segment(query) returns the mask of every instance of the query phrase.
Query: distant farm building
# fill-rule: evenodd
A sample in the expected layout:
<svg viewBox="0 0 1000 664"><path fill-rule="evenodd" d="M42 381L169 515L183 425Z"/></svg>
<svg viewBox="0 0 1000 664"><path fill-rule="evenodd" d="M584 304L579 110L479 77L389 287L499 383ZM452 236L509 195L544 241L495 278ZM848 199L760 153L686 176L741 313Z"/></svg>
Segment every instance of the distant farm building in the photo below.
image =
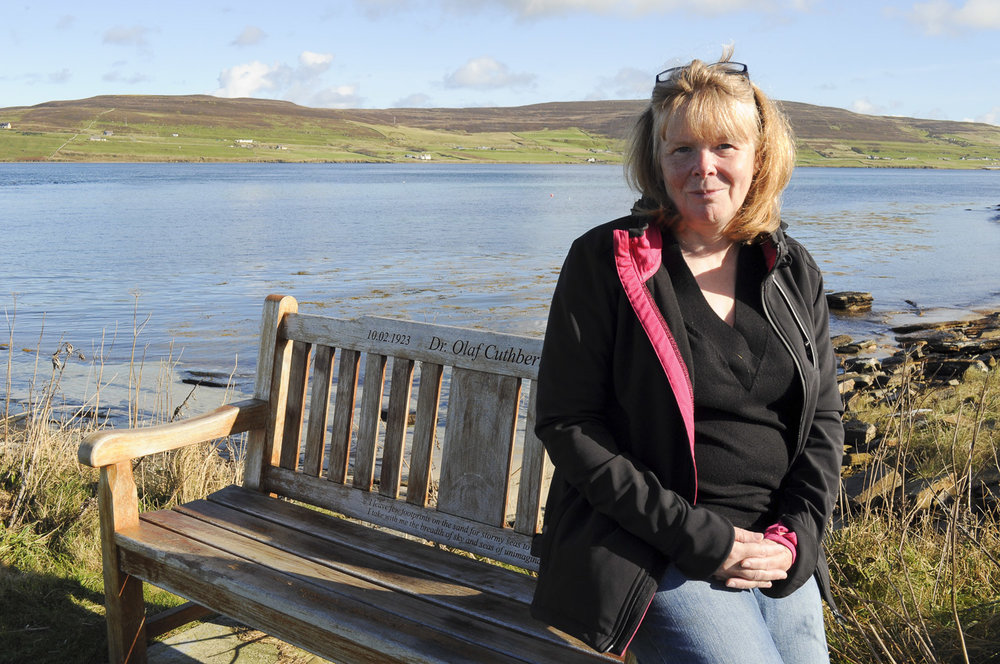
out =
<svg viewBox="0 0 1000 664"><path fill-rule="evenodd" d="M113 136L114 132L111 130L104 130L103 133L104 136Z"/></svg>
<svg viewBox="0 0 1000 664"><path fill-rule="evenodd" d="M0 122L0 129L12 129L12 123L10 122Z"/></svg>

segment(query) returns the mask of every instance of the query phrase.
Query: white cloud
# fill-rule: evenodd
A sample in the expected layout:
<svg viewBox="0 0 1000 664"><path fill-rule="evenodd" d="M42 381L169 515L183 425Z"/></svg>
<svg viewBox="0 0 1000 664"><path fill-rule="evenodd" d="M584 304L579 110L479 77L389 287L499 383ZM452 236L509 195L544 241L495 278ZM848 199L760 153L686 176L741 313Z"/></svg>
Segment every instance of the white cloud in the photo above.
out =
<svg viewBox="0 0 1000 664"><path fill-rule="evenodd" d="M273 77L276 69L258 61L253 61L224 70L219 77L220 88L213 93L216 96L233 98L238 97L252 97L275 88Z"/></svg>
<svg viewBox="0 0 1000 664"><path fill-rule="evenodd" d="M532 74L511 72L507 66L489 57L479 57L471 60L454 72L445 77L444 82L445 86L451 88L472 88L481 90L506 88L529 87L533 85L536 77Z"/></svg>
<svg viewBox="0 0 1000 664"><path fill-rule="evenodd" d="M267 37L266 33L257 26L246 26L242 32L231 44L237 46L250 46L258 44Z"/></svg>
<svg viewBox="0 0 1000 664"><path fill-rule="evenodd" d="M363 100L358 94L358 90L356 86L350 85L342 85L325 88L315 93L307 100L309 106L327 108L357 108L361 106Z"/></svg>
<svg viewBox="0 0 1000 664"><path fill-rule="evenodd" d="M104 32L103 43L126 46L136 46L143 47L148 44L146 37L150 30L149 28L142 26L134 26L130 27L116 26Z"/></svg>
<svg viewBox="0 0 1000 664"><path fill-rule="evenodd" d="M77 20L75 16L71 15L64 15L59 18L56 24L56 28L60 30L64 30L73 27Z"/></svg>
<svg viewBox="0 0 1000 664"><path fill-rule="evenodd" d="M283 99L303 104L331 107L350 107L358 104L359 99L356 87L343 85L331 87L323 81L323 75L329 70L334 59L332 54L304 51L299 55L297 64L293 66L281 62L270 65L257 61L240 64L223 70L218 77L220 87L211 94L222 97L257 97L264 96Z"/></svg>
<svg viewBox="0 0 1000 664"><path fill-rule="evenodd" d="M1000 125L1000 106L995 106L990 110L983 114L975 118L974 122L978 122L996 125Z"/></svg>
<svg viewBox="0 0 1000 664"><path fill-rule="evenodd" d="M851 106L852 110L857 113L869 115L879 115L884 112L884 108L874 104L866 98L854 100Z"/></svg>
<svg viewBox="0 0 1000 664"><path fill-rule="evenodd" d="M947 0L928 0L913 5L909 14L910 19L923 27L928 34L954 33L966 29L1000 29L1000 3L996 0L967 0L960 6L956 6Z"/></svg>
<svg viewBox="0 0 1000 664"><path fill-rule="evenodd" d="M334 57L332 54L325 54L305 51L300 54L299 59L300 65L311 72L318 73L324 72L329 68L333 61Z"/></svg>

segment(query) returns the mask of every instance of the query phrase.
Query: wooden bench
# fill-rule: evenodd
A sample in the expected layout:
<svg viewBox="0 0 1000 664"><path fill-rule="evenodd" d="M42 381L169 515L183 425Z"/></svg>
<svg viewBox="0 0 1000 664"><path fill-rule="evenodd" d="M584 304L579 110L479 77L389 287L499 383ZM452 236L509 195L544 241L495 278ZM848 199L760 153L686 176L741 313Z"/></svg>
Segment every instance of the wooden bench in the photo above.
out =
<svg viewBox="0 0 1000 664"><path fill-rule="evenodd" d="M209 613L222 614L335 662L521 662L558 663L615 661L532 619L527 612L535 580L522 570L538 569L529 544L538 527L546 454L533 432L532 383L537 374L541 339L381 318L343 320L299 313L294 298L270 296L264 306L254 398L181 422L129 431L101 431L87 437L79 449L80 462L100 469L99 495L110 661L144 662L146 639ZM174 509L139 514L132 462L143 456L228 436L247 431L244 482ZM144 616L142 582L149 582L190 600L190 604L156 618Z"/></svg>

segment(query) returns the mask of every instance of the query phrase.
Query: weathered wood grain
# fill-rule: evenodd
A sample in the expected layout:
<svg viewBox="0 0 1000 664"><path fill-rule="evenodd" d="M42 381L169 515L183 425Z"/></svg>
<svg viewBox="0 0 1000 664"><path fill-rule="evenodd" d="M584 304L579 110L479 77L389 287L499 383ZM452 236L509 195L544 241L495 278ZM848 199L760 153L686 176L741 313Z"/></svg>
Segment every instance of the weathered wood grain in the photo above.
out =
<svg viewBox="0 0 1000 664"><path fill-rule="evenodd" d="M309 420L307 427L305 450L303 462L303 472L316 476L321 476L323 467L331 386L333 374L334 349L328 346L320 346L315 349L312 388L310 395Z"/></svg>
<svg viewBox="0 0 1000 664"><path fill-rule="evenodd" d="M536 395L534 380L529 385L529 398L527 407L526 422L522 447L522 455L519 482L518 500L514 527L516 531L530 535L538 531L541 512L541 502L546 494L547 484L545 480L548 470L549 463L542 441L534 434Z"/></svg>
<svg viewBox="0 0 1000 664"><path fill-rule="evenodd" d="M416 419L414 429L406 498L407 502L420 506L426 506L430 497L432 478L432 464L435 438L438 424L438 414L443 374L442 365L423 362L420 366L420 376Z"/></svg>
<svg viewBox="0 0 1000 664"><path fill-rule="evenodd" d="M452 373L437 507L440 511L496 526L505 524L517 412L520 392L520 380L513 377L455 368Z"/></svg>
<svg viewBox="0 0 1000 664"><path fill-rule="evenodd" d="M272 401L273 372L276 366L287 366L286 349L290 352L290 344L279 338L279 329L288 315L297 311L298 305L296 300L290 296L269 295L266 299L262 316L254 392L254 398L270 404L266 427L251 431L248 436L244 462L244 486L253 487L259 486L264 464L273 462L271 455L275 426L275 417L277 402ZM280 403L284 406L283 397Z"/></svg>
<svg viewBox="0 0 1000 664"><path fill-rule="evenodd" d="M281 573L162 528L148 526L131 531L119 539L123 549L123 564L131 574L145 578L157 585L307 650L336 661L377 664L381 662L443 664L462 661L464 648L483 661L510 662L470 643L457 642L443 634L358 600L355 594L340 592L311 583L309 578Z"/></svg>
<svg viewBox="0 0 1000 664"><path fill-rule="evenodd" d="M342 484L346 482L349 464L349 459L361 353L350 349L340 351L340 357L333 423L331 433L330 458L328 466L328 479Z"/></svg>
<svg viewBox="0 0 1000 664"><path fill-rule="evenodd" d="M285 406L284 429L281 435L281 444L276 446L280 451L279 466L294 470L298 467L300 457L302 428L311 354L311 344L300 342L292 342L291 362L288 372L288 385Z"/></svg>
<svg viewBox="0 0 1000 664"><path fill-rule="evenodd" d="M353 480L353 487L366 491L370 490L373 485L378 442L387 356L369 352L366 360L364 381L359 419Z"/></svg>
<svg viewBox="0 0 1000 664"><path fill-rule="evenodd" d="M78 450L78 459L80 463L93 467L105 466L190 445L217 439L263 427L266 421L268 409L265 402L252 399L222 406L206 414L173 423L131 430L103 430L87 435Z"/></svg>
<svg viewBox="0 0 1000 664"><path fill-rule="evenodd" d="M436 510L420 508L407 502L384 497L377 492L361 491L331 482L317 483L313 478L279 468L273 468L268 471L264 484L266 490L374 524L530 570L537 570L537 560L530 552L531 538L508 528L504 528Z"/></svg>
<svg viewBox="0 0 1000 664"><path fill-rule="evenodd" d="M119 664L132 661L145 662L146 636L144 624L145 612L141 580L125 571L116 539L118 532L137 528L139 522L137 490L132 473L131 461L127 460L101 467L98 487L98 497L105 597L106 617L108 632L109 662Z"/></svg>
<svg viewBox="0 0 1000 664"><path fill-rule="evenodd" d="M356 320L344 320L306 314L294 314L287 316L284 331L290 338L316 344L324 344L445 365L531 379L537 376L538 362L541 355L542 339L480 330L377 317L367 317Z"/></svg>
<svg viewBox="0 0 1000 664"><path fill-rule="evenodd" d="M532 578L499 566L481 562L470 557L429 546L421 541L399 537L393 533L369 527L359 521L340 518L287 501L279 500L233 485L212 494L205 499L177 509L202 510L197 506L208 502L220 505L264 521L269 521L346 547L350 547L405 565L415 566L441 577L464 583L483 592L502 595L525 604L531 601L534 584Z"/></svg>
<svg viewBox="0 0 1000 664"><path fill-rule="evenodd" d="M382 495L393 498L399 497L403 461L414 368L414 361L403 358L394 358L390 382L389 404L386 413L385 437L384 442L379 485L379 491Z"/></svg>

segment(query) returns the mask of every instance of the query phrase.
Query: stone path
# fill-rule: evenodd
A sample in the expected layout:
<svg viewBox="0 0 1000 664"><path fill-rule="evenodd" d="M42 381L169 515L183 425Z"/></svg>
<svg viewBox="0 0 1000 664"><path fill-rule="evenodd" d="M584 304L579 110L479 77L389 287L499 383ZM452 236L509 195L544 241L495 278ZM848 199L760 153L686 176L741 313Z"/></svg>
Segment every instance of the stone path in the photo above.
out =
<svg viewBox="0 0 1000 664"><path fill-rule="evenodd" d="M254 630L245 627L222 616L199 623L148 646L148 660L150 664L332 664L325 660Z"/></svg>

